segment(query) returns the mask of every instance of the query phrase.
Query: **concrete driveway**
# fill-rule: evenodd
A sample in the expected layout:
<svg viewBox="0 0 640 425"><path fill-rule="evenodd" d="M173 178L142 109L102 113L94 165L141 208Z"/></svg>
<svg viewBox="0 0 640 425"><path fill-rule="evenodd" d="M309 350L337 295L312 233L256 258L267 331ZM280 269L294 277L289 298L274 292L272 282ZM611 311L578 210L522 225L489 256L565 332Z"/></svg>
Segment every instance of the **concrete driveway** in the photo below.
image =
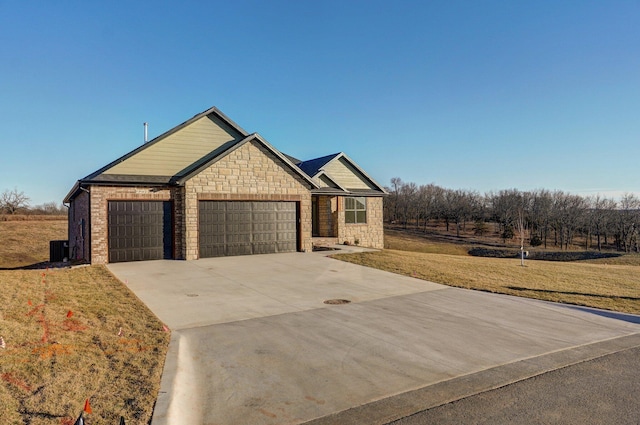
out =
<svg viewBox="0 0 640 425"><path fill-rule="evenodd" d="M173 332L153 419L153 424L295 424L299 423L334 424L362 423L382 424L431 407L569 365L640 345L640 325L626 316L538 301L453 288L333 260L320 253L295 253L178 261L159 261L111 264L107 267L133 290ZM330 305L322 303L329 299L348 299L350 304Z"/></svg>

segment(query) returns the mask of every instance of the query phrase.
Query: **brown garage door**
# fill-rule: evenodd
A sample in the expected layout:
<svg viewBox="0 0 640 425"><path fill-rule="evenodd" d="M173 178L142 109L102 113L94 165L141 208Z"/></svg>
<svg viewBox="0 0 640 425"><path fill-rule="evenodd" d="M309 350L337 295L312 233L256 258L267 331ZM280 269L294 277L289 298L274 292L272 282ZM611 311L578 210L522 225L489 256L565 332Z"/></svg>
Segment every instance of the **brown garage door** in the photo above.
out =
<svg viewBox="0 0 640 425"><path fill-rule="evenodd" d="M108 244L109 262L120 262L162 259L171 259L173 250L172 225L172 204L168 201L108 201Z"/></svg>
<svg viewBox="0 0 640 425"><path fill-rule="evenodd" d="M298 236L297 225L298 217L297 206L296 202L248 201L199 201L199 252L200 258L241 255L288 252L296 252Z"/></svg>

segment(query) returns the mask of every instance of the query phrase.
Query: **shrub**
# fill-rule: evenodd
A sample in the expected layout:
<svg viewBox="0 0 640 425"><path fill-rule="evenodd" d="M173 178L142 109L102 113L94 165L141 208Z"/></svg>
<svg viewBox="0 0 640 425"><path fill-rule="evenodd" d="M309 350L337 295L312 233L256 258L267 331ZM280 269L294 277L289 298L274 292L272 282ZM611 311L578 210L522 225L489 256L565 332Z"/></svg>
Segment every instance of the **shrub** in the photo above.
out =
<svg viewBox="0 0 640 425"><path fill-rule="evenodd" d="M535 247L542 245L543 242L540 237L536 234L532 236L529 242L530 244L530 246Z"/></svg>

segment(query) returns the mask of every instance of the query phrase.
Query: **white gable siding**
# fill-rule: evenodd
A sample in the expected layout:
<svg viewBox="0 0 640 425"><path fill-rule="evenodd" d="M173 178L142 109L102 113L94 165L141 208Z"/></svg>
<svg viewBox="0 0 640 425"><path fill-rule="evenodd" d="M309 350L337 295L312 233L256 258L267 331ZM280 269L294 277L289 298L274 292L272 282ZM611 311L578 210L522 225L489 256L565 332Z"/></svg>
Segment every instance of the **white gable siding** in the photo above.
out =
<svg viewBox="0 0 640 425"><path fill-rule="evenodd" d="M156 176L172 176L189 166L204 156L228 142L240 140L242 136L211 114L196 121L148 147L129 158L105 171L104 174L143 175Z"/></svg>
<svg viewBox="0 0 640 425"><path fill-rule="evenodd" d="M320 187L326 187L337 188L336 184L329 179L328 177L323 174L313 180Z"/></svg>
<svg viewBox="0 0 640 425"><path fill-rule="evenodd" d="M337 160L332 161L323 167L326 173L339 184L346 189L368 189L377 190L377 188L372 184L343 157L342 157Z"/></svg>

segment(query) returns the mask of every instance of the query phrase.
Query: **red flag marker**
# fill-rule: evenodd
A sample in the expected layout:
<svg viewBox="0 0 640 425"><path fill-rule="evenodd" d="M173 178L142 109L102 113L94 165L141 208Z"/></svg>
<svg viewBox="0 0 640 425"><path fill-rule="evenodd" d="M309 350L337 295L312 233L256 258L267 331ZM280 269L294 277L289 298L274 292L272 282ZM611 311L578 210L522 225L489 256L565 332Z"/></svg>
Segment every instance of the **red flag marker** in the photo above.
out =
<svg viewBox="0 0 640 425"><path fill-rule="evenodd" d="M83 411L88 414L91 414L92 412L91 405L90 407L89 399L86 399Z"/></svg>
<svg viewBox="0 0 640 425"><path fill-rule="evenodd" d="M32 302L29 298L28 303L29 304L27 305L32 306Z"/></svg>
<svg viewBox="0 0 640 425"><path fill-rule="evenodd" d="M69 318L73 316L73 312L70 310L69 310L66 316L68 318Z"/></svg>

